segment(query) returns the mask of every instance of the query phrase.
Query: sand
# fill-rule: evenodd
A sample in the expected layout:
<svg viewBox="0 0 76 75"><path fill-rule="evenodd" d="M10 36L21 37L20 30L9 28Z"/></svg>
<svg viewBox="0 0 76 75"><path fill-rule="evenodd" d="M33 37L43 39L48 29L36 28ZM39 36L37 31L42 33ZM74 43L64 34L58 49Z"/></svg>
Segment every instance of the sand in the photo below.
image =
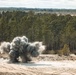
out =
<svg viewBox="0 0 76 75"><path fill-rule="evenodd" d="M0 58L0 75L76 75L76 55L73 54L69 56L61 56L63 57L56 55L40 55L40 56L36 58L32 58L34 59L30 62L28 63L14 63L16 64L10 63L11 64L7 63L8 61L8 59L6 59Z"/></svg>

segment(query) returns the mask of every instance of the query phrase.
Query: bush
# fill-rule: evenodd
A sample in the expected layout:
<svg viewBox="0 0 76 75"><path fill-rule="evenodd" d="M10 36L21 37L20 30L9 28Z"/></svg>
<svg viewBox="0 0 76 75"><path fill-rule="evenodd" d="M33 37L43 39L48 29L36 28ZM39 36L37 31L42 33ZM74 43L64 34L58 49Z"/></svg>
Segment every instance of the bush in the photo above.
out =
<svg viewBox="0 0 76 75"><path fill-rule="evenodd" d="M69 47L66 43L63 48L61 48L63 49L58 51L59 56L60 56L64 55L69 56L70 52Z"/></svg>

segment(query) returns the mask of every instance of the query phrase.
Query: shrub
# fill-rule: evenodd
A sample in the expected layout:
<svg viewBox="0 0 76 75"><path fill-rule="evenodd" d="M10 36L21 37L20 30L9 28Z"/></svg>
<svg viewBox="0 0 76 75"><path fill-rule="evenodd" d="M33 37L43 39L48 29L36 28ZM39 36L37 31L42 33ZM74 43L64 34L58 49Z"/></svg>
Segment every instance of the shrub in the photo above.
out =
<svg viewBox="0 0 76 75"><path fill-rule="evenodd" d="M64 44L64 48L63 46L62 50L59 50L58 53L60 56L64 55L69 56L70 52L69 47L67 44Z"/></svg>

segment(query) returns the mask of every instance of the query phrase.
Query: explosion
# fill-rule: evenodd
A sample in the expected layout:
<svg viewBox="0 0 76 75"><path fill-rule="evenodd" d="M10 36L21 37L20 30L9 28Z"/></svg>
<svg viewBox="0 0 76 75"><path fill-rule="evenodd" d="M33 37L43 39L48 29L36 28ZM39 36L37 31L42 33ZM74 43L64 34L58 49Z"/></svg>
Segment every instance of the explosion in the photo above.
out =
<svg viewBox="0 0 76 75"><path fill-rule="evenodd" d="M16 37L10 42L2 42L0 48L0 53L3 54L8 54L9 58L9 61L13 63L18 62L19 62L19 59L20 57L22 62L26 62L31 61L31 57L37 57L41 54L44 49L45 51L45 45L42 44L42 42L36 41L37 42L32 42L32 43L27 40L29 39L25 36L21 36L23 37Z"/></svg>

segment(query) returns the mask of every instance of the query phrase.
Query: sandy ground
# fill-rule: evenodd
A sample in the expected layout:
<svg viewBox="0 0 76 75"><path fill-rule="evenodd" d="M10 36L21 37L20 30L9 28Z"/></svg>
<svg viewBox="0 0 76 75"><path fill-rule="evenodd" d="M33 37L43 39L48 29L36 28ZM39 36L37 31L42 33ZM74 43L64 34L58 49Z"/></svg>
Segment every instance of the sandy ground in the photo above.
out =
<svg viewBox="0 0 76 75"><path fill-rule="evenodd" d="M10 64L6 62L9 60L1 58L0 59L0 75L76 75L76 56L72 54L73 55L67 56L61 56L63 57L56 55L40 55L39 57L35 58L32 59L34 60L28 63L19 63L11 64L13 63Z"/></svg>

